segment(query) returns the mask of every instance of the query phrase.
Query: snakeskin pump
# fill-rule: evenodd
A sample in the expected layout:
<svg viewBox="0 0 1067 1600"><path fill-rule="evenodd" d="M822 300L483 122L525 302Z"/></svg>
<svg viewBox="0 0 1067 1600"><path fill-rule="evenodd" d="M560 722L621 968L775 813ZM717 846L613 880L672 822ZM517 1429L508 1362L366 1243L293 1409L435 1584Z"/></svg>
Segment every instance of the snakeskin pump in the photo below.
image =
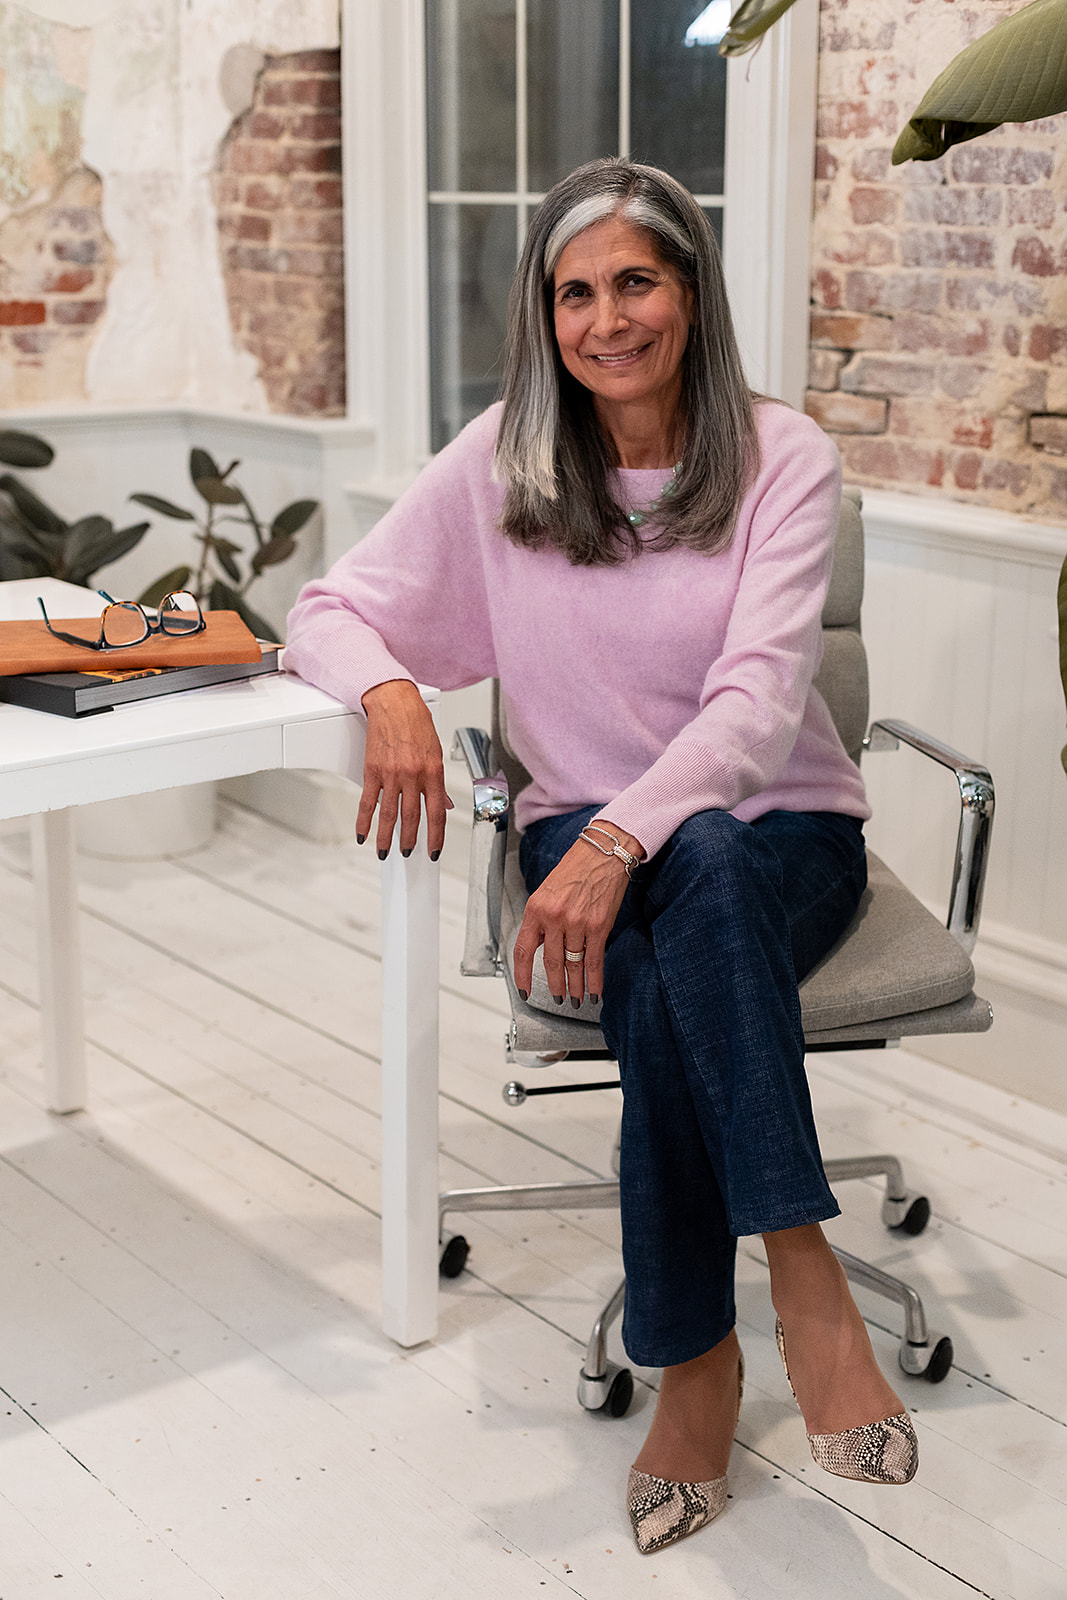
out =
<svg viewBox="0 0 1067 1600"><path fill-rule="evenodd" d="M810 1451L817 1465L833 1475L865 1482L898 1485L911 1481L918 1469L918 1440L907 1412L903 1411L883 1420L836 1433L807 1435ZM795 1402L796 1394L789 1376L783 1329L780 1319L776 1319L776 1342L789 1387Z"/></svg>

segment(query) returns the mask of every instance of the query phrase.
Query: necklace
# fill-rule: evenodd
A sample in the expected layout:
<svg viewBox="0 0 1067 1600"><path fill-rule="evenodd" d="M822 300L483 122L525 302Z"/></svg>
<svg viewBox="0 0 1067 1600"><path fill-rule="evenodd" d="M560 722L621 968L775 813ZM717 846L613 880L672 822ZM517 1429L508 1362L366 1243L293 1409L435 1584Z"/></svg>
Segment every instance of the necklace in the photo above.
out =
<svg viewBox="0 0 1067 1600"><path fill-rule="evenodd" d="M635 528L641 527L647 519L655 514L660 508L664 500L673 495L677 489L677 478L682 465L681 460L673 467L670 478L655 500L642 509L636 508L627 513L627 519L631 526Z"/></svg>

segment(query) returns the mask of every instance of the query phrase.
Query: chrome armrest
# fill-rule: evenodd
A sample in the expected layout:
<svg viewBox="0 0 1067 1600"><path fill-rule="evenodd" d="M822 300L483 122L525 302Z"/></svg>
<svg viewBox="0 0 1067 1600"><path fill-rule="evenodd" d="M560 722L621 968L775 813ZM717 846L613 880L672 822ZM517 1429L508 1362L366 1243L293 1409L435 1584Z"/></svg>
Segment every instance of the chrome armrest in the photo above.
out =
<svg viewBox="0 0 1067 1600"><path fill-rule="evenodd" d="M873 722L863 743L864 749L873 752L897 749L902 742L954 771L959 788L961 809L947 924L948 930L969 955L973 949L977 938L995 805L994 784L988 769L945 743L902 721L886 717Z"/></svg>
<svg viewBox="0 0 1067 1600"><path fill-rule="evenodd" d="M495 975L499 969L499 942L510 798L507 777L495 767L491 740L484 730L469 727L456 730L451 758L465 763L474 789L465 943L460 969L466 975Z"/></svg>

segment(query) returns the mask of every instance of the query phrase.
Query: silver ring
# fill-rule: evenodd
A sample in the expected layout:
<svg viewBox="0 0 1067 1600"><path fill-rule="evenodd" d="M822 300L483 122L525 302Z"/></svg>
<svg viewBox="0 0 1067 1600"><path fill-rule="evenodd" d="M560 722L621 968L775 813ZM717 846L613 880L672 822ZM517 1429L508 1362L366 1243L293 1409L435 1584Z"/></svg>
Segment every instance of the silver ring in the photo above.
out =
<svg viewBox="0 0 1067 1600"><path fill-rule="evenodd" d="M584 950L576 952L565 949L564 953L566 961L570 963L579 963L584 961Z"/></svg>

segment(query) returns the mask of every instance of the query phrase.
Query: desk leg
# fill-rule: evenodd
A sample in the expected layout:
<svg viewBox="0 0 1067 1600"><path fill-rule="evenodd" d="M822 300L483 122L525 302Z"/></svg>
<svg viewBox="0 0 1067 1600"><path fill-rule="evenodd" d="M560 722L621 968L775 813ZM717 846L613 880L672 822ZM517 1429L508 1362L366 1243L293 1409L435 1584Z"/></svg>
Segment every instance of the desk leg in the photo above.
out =
<svg viewBox="0 0 1067 1600"><path fill-rule="evenodd" d="M438 935L439 867L429 862L420 841L419 849L405 861L395 847L382 868L382 1070L382 1202L383 1330L404 1347L434 1338L437 1327L438 1238L438 1071L439 998Z"/></svg>
<svg viewBox="0 0 1067 1600"><path fill-rule="evenodd" d="M65 808L35 815L32 825L33 874L36 894L39 980L46 1100L49 1110L64 1113L84 1108L87 1097L80 928L75 865L73 813Z"/></svg>

